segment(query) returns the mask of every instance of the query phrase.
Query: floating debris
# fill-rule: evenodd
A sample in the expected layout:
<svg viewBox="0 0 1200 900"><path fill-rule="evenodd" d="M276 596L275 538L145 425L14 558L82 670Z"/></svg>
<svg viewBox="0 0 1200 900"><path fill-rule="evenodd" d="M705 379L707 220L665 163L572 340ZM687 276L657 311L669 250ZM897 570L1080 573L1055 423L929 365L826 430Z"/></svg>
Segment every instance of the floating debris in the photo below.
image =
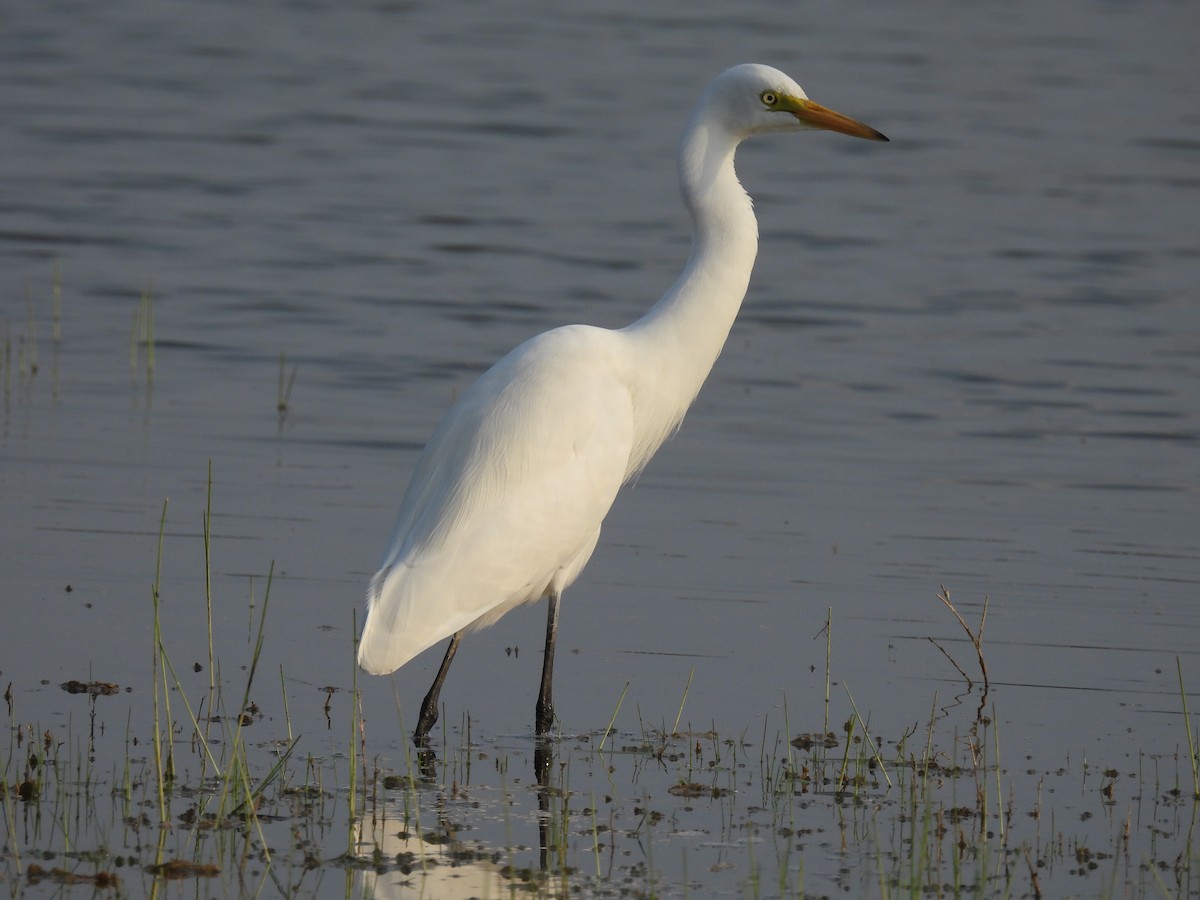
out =
<svg viewBox="0 0 1200 900"><path fill-rule="evenodd" d="M220 866L213 864L200 864L180 859L174 859L166 862L147 866L146 871L152 874L169 879L179 879L209 877L217 877L221 871Z"/></svg>
<svg viewBox="0 0 1200 900"><path fill-rule="evenodd" d="M106 871L102 871L91 874L82 874L57 867L47 870L36 864L30 864L25 873L30 884L37 884L42 881L46 880L62 884L92 884L99 888L118 888L120 883L118 877L114 874Z"/></svg>
<svg viewBox="0 0 1200 900"><path fill-rule="evenodd" d="M829 732L825 733L807 733L799 735L790 742L792 746L804 751L809 751L815 747L829 749L837 747L839 743L836 733Z"/></svg>
<svg viewBox="0 0 1200 900"><path fill-rule="evenodd" d="M107 696L119 694L120 689L117 684L97 681L83 682L74 679L61 683L60 687L65 691L72 694L88 694L93 697L103 695Z"/></svg>
<svg viewBox="0 0 1200 900"><path fill-rule="evenodd" d="M696 798L708 796L715 797L720 797L722 792L720 788L716 788L695 782L681 782L671 786L667 790L669 794L679 797Z"/></svg>

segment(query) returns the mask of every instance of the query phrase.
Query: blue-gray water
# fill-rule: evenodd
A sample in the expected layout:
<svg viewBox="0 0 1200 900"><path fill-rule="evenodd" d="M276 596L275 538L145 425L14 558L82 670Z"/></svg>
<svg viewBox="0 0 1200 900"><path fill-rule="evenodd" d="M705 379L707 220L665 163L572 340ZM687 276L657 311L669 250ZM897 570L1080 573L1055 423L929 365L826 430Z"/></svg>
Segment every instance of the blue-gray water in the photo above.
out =
<svg viewBox="0 0 1200 900"><path fill-rule="evenodd" d="M239 641L273 560L268 657L300 691L350 683L352 623L421 443L469 379L529 334L571 321L618 327L641 313L673 279L687 252L688 224L675 190L674 141L700 87L727 64L761 60L790 72L814 98L888 133L888 146L826 134L759 138L739 152L740 176L756 200L763 243L750 293L725 351L681 431L613 509L592 564L565 599L555 697L565 730L602 729L629 682L617 728L673 719L693 668L686 709L699 725L760 732L765 718L808 731L822 719L826 610L832 610L834 672L883 733L899 732L962 682L930 636L968 664L974 655L934 593L944 584L970 620L990 597L985 647L1004 739L1014 754L1116 756L1179 744L1184 734L1174 659L1200 684L1200 297L1200 146L1194 4L1084 2L991 8L949 3L826 5L703 2L676 13L627 2L567 9L530 0L513 4L22 4L0 33L0 319L7 337L0 447L0 678L53 717L60 680L93 677L136 686L150 677L149 596L162 503L168 497L163 627L187 662L203 620L201 519L211 458L218 632ZM465 642L443 697L452 724L469 712L476 736L524 735L531 727L543 622L536 606ZM395 676L363 685L376 753L401 746L395 699L408 722L440 655L433 650ZM131 372L131 322L145 289L153 295L155 370L148 384L144 348ZM282 426L276 412L281 352L297 373ZM61 278L61 340L52 340L52 281Z"/></svg>

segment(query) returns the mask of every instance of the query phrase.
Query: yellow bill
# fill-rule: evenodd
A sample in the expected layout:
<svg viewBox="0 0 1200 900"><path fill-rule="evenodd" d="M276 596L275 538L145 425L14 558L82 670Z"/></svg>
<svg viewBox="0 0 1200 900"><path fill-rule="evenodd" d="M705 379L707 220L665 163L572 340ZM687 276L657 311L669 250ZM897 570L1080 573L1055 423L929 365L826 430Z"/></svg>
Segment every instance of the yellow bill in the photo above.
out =
<svg viewBox="0 0 1200 900"><path fill-rule="evenodd" d="M789 97L784 97L785 108L804 124L817 129L828 130L860 138L878 141L889 141L887 137L877 130L869 126L806 98Z"/></svg>

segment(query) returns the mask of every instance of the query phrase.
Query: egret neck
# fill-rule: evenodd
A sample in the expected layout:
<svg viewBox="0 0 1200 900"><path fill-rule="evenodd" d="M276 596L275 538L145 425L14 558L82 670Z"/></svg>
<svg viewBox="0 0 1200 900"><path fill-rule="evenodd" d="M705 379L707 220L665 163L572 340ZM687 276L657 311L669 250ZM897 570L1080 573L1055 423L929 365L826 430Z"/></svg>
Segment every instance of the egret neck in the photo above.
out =
<svg viewBox="0 0 1200 900"><path fill-rule="evenodd" d="M737 178L733 162L737 146L746 135L731 132L707 114L707 105L701 102L689 122L679 146L679 169L681 193L694 223L690 258L676 282L646 314L625 328L637 365L628 369L634 406L635 442L628 475L633 476L678 427L721 352L746 293L757 252L758 230L751 200Z"/></svg>

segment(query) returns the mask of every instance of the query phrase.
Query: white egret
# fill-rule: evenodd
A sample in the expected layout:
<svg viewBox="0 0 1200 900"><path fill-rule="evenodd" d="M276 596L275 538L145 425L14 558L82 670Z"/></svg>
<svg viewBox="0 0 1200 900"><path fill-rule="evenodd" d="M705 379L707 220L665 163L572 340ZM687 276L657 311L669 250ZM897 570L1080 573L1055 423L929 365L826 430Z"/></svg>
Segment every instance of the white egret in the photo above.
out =
<svg viewBox="0 0 1200 900"><path fill-rule="evenodd" d="M757 225L751 202L734 173L734 153L741 140L758 133L821 129L884 142L880 132L809 100L801 87L781 71L751 63L729 69L715 79L700 97L681 138L678 160L682 196L695 224L690 256L679 279L645 315L620 330L570 324L533 337L506 355L466 390L434 431L413 472L381 568L371 581L357 659L362 668L377 675L393 671L446 636L452 639L422 708L414 737L420 744L438 717L438 695L464 631L489 626L514 607L549 597L543 676L535 713L537 733L546 733L553 722L552 673L560 598L594 552L603 522L621 486L637 474L680 423L719 355L745 295L757 251Z"/></svg>

